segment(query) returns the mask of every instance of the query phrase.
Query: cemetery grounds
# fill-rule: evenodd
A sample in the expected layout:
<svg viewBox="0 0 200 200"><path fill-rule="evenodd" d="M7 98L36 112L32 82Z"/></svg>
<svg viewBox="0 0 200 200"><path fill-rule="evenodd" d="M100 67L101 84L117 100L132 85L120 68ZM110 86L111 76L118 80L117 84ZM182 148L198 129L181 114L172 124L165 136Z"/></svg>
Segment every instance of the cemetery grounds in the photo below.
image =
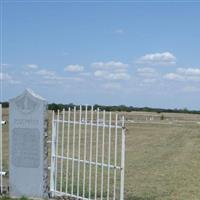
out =
<svg viewBox="0 0 200 200"><path fill-rule="evenodd" d="M119 113L125 116L127 132L126 135L126 153L125 176L125 199L134 200L200 200L200 139L200 115L190 114L161 113L139 112L131 112L129 113ZM4 170L8 170L8 123L3 128L3 164ZM51 136L51 113L49 110L49 127L48 131L50 140ZM8 119L8 109L3 109L3 119L7 121ZM49 153L49 160L50 158L50 151Z"/></svg>

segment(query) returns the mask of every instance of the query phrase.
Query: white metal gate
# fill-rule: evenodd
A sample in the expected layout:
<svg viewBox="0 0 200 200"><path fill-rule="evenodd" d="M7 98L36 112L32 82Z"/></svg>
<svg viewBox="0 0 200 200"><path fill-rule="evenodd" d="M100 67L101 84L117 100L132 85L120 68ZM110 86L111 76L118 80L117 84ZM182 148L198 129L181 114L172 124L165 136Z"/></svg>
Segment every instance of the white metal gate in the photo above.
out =
<svg viewBox="0 0 200 200"><path fill-rule="evenodd" d="M67 196L82 199L117 199L124 200L124 176L125 154L125 136L124 117L119 117L118 114L113 114L110 112L100 111L99 109L95 110L91 107L85 106L84 107L80 106L72 109L54 112L52 114L52 136L51 159L51 166L50 189L52 196Z"/></svg>
<svg viewBox="0 0 200 200"><path fill-rule="evenodd" d="M2 116L2 106L0 103L0 192L2 195L3 191L3 176L2 161L2 149L3 151L2 144L2 127L3 123Z"/></svg>

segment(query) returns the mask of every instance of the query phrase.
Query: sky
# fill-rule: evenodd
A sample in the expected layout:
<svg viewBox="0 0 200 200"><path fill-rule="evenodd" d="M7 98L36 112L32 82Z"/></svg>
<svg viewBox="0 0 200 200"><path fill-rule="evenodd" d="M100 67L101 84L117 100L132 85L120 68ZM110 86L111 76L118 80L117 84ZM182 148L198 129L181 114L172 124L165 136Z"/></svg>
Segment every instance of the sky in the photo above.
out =
<svg viewBox="0 0 200 200"><path fill-rule="evenodd" d="M84 104L124 105L141 107L178 108L184 108L200 110L200 1L106 1L45 1L1 0L1 70L0 74L1 88L1 100L6 101L22 93L25 88L30 88L35 92L47 99L49 103L53 102L67 104L67 103Z"/></svg>

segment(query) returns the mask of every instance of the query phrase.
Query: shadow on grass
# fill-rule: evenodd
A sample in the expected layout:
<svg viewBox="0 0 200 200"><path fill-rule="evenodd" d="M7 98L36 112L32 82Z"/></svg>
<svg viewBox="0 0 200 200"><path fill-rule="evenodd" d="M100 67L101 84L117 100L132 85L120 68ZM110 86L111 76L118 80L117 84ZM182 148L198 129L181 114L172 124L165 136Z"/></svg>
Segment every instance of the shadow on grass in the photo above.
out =
<svg viewBox="0 0 200 200"><path fill-rule="evenodd" d="M147 197L141 197L129 195L129 196L126 197L125 200L154 200L157 198L155 196Z"/></svg>
<svg viewBox="0 0 200 200"><path fill-rule="evenodd" d="M12 198L8 196L0 196L0 200L31 200L28 198L23 196L20 198Z"/></svg>
<svg viewBox="0 0 200 200"><path fill-rule="evenodd" d="M126 197L125 200L155 200L156 198L154 196L150 197L141 197L129 195L129 196ZM31 200L31 199L24 197L18 198L14 198L14 199L7 196L0 196L0 200ZM73 199L74 200L75 198L70 198L66 197L66 200L68 199L72 200ZM62 197L61 199L63 199Z"/></svg>

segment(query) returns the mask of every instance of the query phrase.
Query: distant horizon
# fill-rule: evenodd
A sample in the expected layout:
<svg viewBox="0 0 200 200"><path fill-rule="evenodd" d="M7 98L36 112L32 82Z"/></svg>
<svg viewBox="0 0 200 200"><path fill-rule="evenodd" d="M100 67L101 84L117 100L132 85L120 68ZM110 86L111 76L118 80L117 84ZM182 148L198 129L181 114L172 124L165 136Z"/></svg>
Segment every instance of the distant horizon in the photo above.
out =
<svg viewBox="0 0 200 200"><path fill-rule="evenodd" d="M200 2L194 1L190 2L182 1L169 2L165 1L105 1L61 1L57 2L49 1L1 1L1 62L0 67L1 95L0 100L5 101L20 94L26 87L31 88L50 102L72 102L76 104L125 105L134 105L138 107L144 107L170 109L179 109L186 108L190 110L200 110L200 28L199 24L200 14Z"/></svg>
<svg viewBox="0 0 200 200"><path fill-rule="evenodd" d="M73 104L75 106L86 106L90 107L96 105L109 107L111 106L116 107L114 106L119 107L119 106L132 107L138 109L148 108L150 109L171 110L175 111L176 110L185 110L185 109L190 112L190 111L199 112L200 110L196 109L190 109L186 107L174 107L176 108L170 107L158 107L142 106L131 105L121 104L101 104L97 103L91 104L78 104L71 102L65 102L67 103L59 102L48 102L48 101L47 99L48 105L52 104L56 103L54 104L60 105L58 104L66 105ZM0 101L1 105L3 103L9 103L9 100L5 101Z"/></svg>

